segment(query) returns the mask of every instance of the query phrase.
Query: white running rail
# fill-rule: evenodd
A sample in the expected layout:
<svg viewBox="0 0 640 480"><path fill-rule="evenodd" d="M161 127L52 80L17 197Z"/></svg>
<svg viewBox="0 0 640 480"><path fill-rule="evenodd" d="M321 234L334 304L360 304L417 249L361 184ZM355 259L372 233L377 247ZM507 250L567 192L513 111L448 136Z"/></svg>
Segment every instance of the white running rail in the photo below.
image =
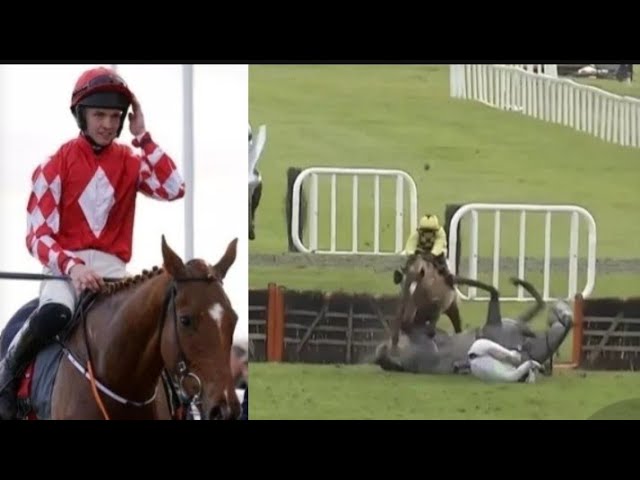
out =
<svg viewBox="0 0 640 480"><path fill-rule="evenodd" d="M341 168L331 167L312 167L304 170L298 175L293 185L292 200L292 214L291 231L293 243L300 252L322 254L362 254L395 255L404 249L405 218L404 185L408 184L410 196L409 212L411 225L417 225L417 187L412 177L405 171L390 169ZM381 249L380 244L381 227L380 222L380 177L396 177L395 202L395 247L393 251ZM352 176L352 190L351 203L352 213L351 240L352 246L351 250L337 250L337 209L338 203L336 181L338 175ZM359 182L362 177L372 177L374 188L373 199L366 199L373 202L374 208L373 250L360 250L358 243L358 221L359 201L358 190ZM318 175L330 175L331 181L330 222L330 245L328 249L320 249L318 243L318 218L319 214L318 195ZM310 181L308 193L309 201L308 206L309 246L304 245L299 233L300 194L303 183L308 177ZM348 208L348 199L339 199L341 209Z"/></svg>
<svg viewBox="0 0 640 480"><path fill-rule="evenodd" d="M554 75L533 73L519 66L497 65L450 65L450 95L455 98L474 100L499 109L515 111L542 120L560 124L622 146L640 147L640 100L632 97L619 96L595 87L578 83L566 78L558 78Z"/></svg>
<svg viewBox="0 0 640 480"><path fill-rule="evenodd" d="M515 64L510 66L516 67L532 73L542 74L557 78L557 64Z"/></svg>
<svg viewBox="0 0 640 480"><path fill-rule="evenodd" d="M456 265L458 230L459 223L466 215L471 214L469 233L470 239L468 277L477 280L479 254L478 253L478 212L483 211L494 212L493 265L493 275L492 284L499 289L500 263L501 212L520 212L518 270L517 277L525 279L526 217L528 213L544 213L545 217L543 297L545 301L559 298L550 294L551 246L551 225L552 214L562 213L571 215L568 255L569 265L567 295L562 298L571 300L577 292L578 266L579 224L580 219L587 221L588 233L587 270L586 283L581 292L585 298L591 294L595 285L596 263L596 224L592 215L584 208L572 205L501 204L481 203L473 203L462 206L453 216L450 224L448 260L452 273L456 273ZM478 296L476 288L469 286L468 295L458 292L464 300L488 300L489 296ZM500 299L507 301L532 301L532 297L525 297L523 289L519 287L517 297L504 296Z"/></svg>

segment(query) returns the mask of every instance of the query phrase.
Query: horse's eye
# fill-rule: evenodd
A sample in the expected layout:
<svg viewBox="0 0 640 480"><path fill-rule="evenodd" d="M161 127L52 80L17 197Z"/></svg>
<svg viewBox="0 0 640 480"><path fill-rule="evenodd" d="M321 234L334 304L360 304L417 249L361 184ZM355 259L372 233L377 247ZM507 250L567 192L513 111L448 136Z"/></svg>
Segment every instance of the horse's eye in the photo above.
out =
<svg viewBox="0 0 640 480"><path fill-rule="evenodd" d="M182 325L187 326L191 325L192 323L192 318L191 316L183 315L184 316L180 316L180 321Z"/></svg>

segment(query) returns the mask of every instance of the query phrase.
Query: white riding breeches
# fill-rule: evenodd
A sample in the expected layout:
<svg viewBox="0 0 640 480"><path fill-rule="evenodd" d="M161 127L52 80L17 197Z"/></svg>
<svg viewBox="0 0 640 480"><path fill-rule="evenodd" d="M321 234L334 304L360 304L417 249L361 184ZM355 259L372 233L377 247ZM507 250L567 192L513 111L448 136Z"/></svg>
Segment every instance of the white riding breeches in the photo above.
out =
<svg viewBox="0 0 640 480"><path fill-rule="evenodd" d="M498 344L488 339L477 339L469 350L468 355L471 374L483 380L491 382L517 382L526 378L527 382L531 383L535 382L535 372L542 368L539 363L533 360L529 360L522 362L522 358L520 353L514 350L509 350Z"/></svg>
<svg viewBox="0 0 640 480"><path fill-rule="evenodd" d="M470 365L471 373L476 377L482 380L490 382L517 382L524 378L530 383L535 382L535 373L540 368L540 364L532 360L528 360L524 362L517 367L505 361L503 361L487 355L476 357L470 360Z"/></svg>
<svg viewBox="0 0 640 480"><path fill-rule="evenodd" d="M127 276L126 265L123 261L116 256L95 250L82 250L73 252L73 253L84 261L87 266L103 277L123 278ZM65 305L73 312L78 298L74 287L72 281L56 280L48 280L42 282L40 286L39 308L48 303L59 303ZM49 275L56 275L49 268L45 267L43 273Z"/></svg>

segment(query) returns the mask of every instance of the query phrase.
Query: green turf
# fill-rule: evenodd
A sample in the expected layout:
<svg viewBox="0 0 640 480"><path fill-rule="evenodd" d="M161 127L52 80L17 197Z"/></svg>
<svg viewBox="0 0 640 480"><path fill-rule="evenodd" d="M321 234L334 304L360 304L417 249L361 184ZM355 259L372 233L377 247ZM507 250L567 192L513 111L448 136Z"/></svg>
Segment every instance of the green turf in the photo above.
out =
<svg viewBox="0 0 640 480"><path fill-rule="evenodd" d="M372 366L327 366L292 364L252 364L250 368L252 381L250 419L506 419L587 419L605 407L627 400L628 409L610 408L605 418L640 419L640 408L637 400L640 378L634 372L581 372L555 369L554 377L541 377L536 384L486 384L472 377L421 375L389 373Z"/></svg>
<svg viewBox="0 0 640 480"><path fill-rule="evenodd" d="M284 199L287 167L331 166L398 168L410 173L418 185L419 213L430 211L442 215L446 203L492 202L570 203L585 206L594 216L598 226L598 257L623 257L637 255L636 239L640 237L640 215L637 208L640 198L640 166L637 149L613 145L572 129L449 97L448 66L251 66L250 71L250 116L252 125L268 124L268 141L260 165L265 185L256 225L258 238L249 245L252 253L284 252L287 248ZM350 246L351 223L351 193L349 180L340 181L337 189L339 246ZM544 220L531 216L528 220L527 253L543 256ZM552 256L566 256L568 220L553 216ZM381 206L382 244L394 246L393 195ZM373 243L373 202L364 202L360 212L360 246ZM502 237L502 255L512 255L517 252L517 218L505 219ZM492 252L493 226L488 218L481 220L480 252ZM328 248L328 201L320 202L321 247ZM372 198L372 188L362 181L360 198ZM328 199L329 183L326 179L319 193ZM393 185L381 185L383 195L392 191ZM403 241L410 228L407 223Z"/></svg>

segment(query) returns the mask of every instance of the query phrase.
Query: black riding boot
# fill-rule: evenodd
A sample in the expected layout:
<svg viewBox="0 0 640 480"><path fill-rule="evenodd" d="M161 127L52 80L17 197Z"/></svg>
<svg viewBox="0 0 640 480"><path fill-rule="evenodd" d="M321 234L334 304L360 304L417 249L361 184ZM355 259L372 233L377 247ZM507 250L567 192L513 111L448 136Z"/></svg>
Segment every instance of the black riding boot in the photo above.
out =
<svg viewBox="0 0 640 480"><path fill-rule="evenodd" d="M254 241L255 237L255 215L260 202L262 191L262 183L259 183L254 190L252 194L251 203L251 215L249 229L249 239Z"/></svg>
<svg viewBox="0 0 640 480"><path fill-rule="evenodd" d="M71 312L66 306L58 304L47 304L33 314L18 332L12 341L5 357L0 364L0 420L12 420L16 418L17 410L16 393L16 379L27 365L46 344L67 324L71 317Z"/></svg>
<svg viewBox="0 0 640 480"><path fill-rule="evenodd" d="M440 274L444 277L447 284L453 289L454 287L454 276L449 270L448 265L444 253L443 253L436 257L435 257L438 261L439 264L438 269Z"/></svg>

